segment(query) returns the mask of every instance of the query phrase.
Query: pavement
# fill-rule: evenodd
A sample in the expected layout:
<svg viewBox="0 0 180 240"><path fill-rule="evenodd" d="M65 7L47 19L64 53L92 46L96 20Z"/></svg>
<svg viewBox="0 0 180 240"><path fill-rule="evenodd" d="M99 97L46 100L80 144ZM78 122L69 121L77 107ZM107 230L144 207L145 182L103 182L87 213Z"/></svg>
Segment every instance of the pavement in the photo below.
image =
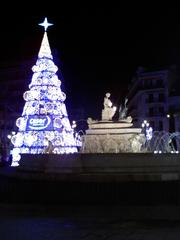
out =
<svg viewBox="0 0 180 240"><path fill-rule="evenodd" d="M36 204L38 203L24 204L22 200L15 204L12 200L10 204L3 201L0 195L0 240L85 240L180 240L180 206L179 201L162 201L165 202L173 202L172 206L163 204L159 205L155 202L156 204L147 205L103 204L64 204ZM178 188L174 182L173 184L165 185L165 191L169 194L162 197L170 196L174 199L180 195L176 194L173 194ZM22 188L19 188L19 185L15 185L18 190L16 193L21 193L20 198L24 199L24 195L26 191L22 193ZM1 171L2 179L1 177L2 185L5 189L3 176L6 176L6 172ZM31 188L28 188L29 194L34 194L38 192L33 192ZM10 176L14 174L14 170L12 168L8 175ZM8 193L13 191L13 189L7 185ZM62 194L66 194L68 196L72 196L67 194L67 190L61 193ZM150 194L157 194L157 191L151 191ZM137 187L133 193L134 194L138 194ZM146 194L143 187L142 196ZM57 186L57 194L61 194ZM43 198L42 193L38 194ZM57 197L54 193L53 198ZM37 195L32 197L37 198ZM14 195L9 194L10 197Z"/></svg>
<svg viewBox="0 0 180 240"><path fill-rule="evenodd" d="M18 240L24 239L29 240L44 240L48 239L55 240L80 240L133 240L180 240L180 206L132 206L110 205L86 205L82 206L78 205L65 205L61 206L57 205L26 205L0 204L0 239L5 240L17 239Z"/></svg>

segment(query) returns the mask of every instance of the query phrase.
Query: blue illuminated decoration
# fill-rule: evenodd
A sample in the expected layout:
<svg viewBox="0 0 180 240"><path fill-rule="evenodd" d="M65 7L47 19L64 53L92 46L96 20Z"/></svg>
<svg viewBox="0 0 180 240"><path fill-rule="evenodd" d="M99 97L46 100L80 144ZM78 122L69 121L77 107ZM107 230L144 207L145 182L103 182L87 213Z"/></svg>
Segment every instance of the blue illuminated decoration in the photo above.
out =
<svg viewBox="0 0 180 240"><path fill-rule="evenodd" d="M153 130L152 127L148 127L146 130L146 138L148 141L152 139L153 134Z"/></svg>
<svg viewBox="0 0 180 240"><path fill-rule="evenodd" d="M32 68L33 74L31 82L29 85L29 90L24 93L23 96L25 103L22 114L16 121L16 124L18 128L18 132L12 136L11 140L14 146L13 150L11 151L12 155L12 166L18 166L21 155L25 153L32 154L44 154L49 153L49 143L51 146L52 153L56 154L77 153L77 144L74 137L74 133L69 121L65 104L66 94L61 91L61 82L56 73L58 69L54 63L46 31L49 26L54 25L47 22L47 18L45 18L44 22L39 25L43 26L45 31L44 34L36 63Z"/></svg>
<svg viewBox="0 0 180 240"><path fill-rule="evenodd" d="M49 116L44 116L36 118L33 117L29 118L27 125L27 130L39 130L46 129L49 125L51 122L51 120Z"/></svg>

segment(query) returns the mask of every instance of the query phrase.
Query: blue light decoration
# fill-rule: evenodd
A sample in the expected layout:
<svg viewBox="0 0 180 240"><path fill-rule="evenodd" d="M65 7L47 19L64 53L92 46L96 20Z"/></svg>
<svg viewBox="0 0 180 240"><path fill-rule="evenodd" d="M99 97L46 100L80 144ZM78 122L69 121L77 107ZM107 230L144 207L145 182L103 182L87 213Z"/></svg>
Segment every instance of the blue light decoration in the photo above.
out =
<svg viewBox="0 0 180 240"><path fill-rule="evenodd" d="M147 141L150 141L151 140L153 135L153 131L152 126L151 128L149 122L146 121L148 120L144 120L142 124L141 123L142 128L145 128L145 136Z"/></svg>
<svg viewBox="0 0 180 240"><path fill-rule="evenodd" d="M147 141L151 140L153 135L153 131L152 127L148 127L146 130L146 137Z"/></svg>
<svg viewBox="0 0 180 240"><path fill-rule="evenodd" d="M65 104L64 103L66 97L65 93L60 90L61 83L56 73L59 70L53 61L46 30L50 26L54 24L49 24L46 17L44 22L38 25L43 26L45 31L36 63L32 68L33 74L31 82L29 85L29 91L26 91L23 95L25 102L24 108L21 116L15 121L18 128L18 132L12 136L11 140L14 146L13 150L11 151L12 157L12 162L11 166L19 166L19 162L21 155L26 153L31 154L42 154L47 153L48 144L50 143L53 147L52 153L58 154L75 153L77 152L77 144L74 137L74 132L70 124Z"/></svg>

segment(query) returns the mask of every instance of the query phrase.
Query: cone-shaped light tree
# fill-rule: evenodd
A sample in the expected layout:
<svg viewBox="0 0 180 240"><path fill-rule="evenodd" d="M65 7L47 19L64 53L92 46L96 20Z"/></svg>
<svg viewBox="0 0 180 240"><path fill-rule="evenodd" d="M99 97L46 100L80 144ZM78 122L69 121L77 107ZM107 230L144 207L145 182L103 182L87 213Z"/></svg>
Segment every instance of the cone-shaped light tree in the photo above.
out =
<svg viewBox="0 0 180 240"><path fill-rule="evenodd" d="M25 101L24 109L21 116L15 121L18 128L17 132L11 139L14 146L13 150L11 151L12 157L12 166L18 166L21 155L26 153L31 154L53 153L58 154L73 153L77 152L76 142L74 138L73 130L70 124L65 104L64 103L66 97L65 93L61 91L61 83L56 73L58 69L54 63L46 31L49 26L54 25L47 22L47 18L45 18L44 22L38 25L43 26L45 30L43 38L36 63L32 68L33 73L31 82L29 86L29 90L25 92L23 96Z"/></svg>

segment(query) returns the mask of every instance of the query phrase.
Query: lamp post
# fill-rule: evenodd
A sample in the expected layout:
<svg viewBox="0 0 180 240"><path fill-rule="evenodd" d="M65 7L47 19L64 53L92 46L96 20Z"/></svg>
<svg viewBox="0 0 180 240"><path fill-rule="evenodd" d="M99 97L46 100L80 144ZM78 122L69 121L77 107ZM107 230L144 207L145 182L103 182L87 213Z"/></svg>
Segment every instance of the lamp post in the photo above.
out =
<svg viewBox="0 0 180 240"><path fill-rule="evenodd" d="M168 113L166 116L169 120L169 132L171 133L175 132L175 121L174 114L170 113L172 114Z"/></svg>
<svg viewBox="0 0 180 240"><path fill-rule="evenodd" d="M172 134L170 135L175 137L172 137L170 142L172 147L174 148L171 151L171 153L179 153L180 146L179 143L179 137L177 137L178 130L177 132L176 127L176 121L175 123L176 119L176 115L172 113L169 113L166 115L169 120L169 133Z"/></svg>
<svg viewBox="0 0 180 240"><path fill-rule="evenodd" d="M146 120L145 119L141 125L144 131L145 137L146 137L145 144L145 149L147 146L147 142L152 139L152 135L153 131L152 127L150 127L150 125L148 121Z"/></svg>
<svg viewBox="0 0 180 240"><path fill-rule="evenodd" d="M82 146L82 135L84 135L84 131L83 130L79 130L75 129L77 128L77 122L83 121L87 121L83 119L78 119L80 120L74 121L73 119L72 124L71 126L74 132L74 136L78 149L79 149L79 151Z"/></svg>
<svg viewBox="0 0 180 240"><path fill-rule="evenodd" d="M147 120L144 120L142 124L141 125L144 129L144 127L148 127L149 126L149 122L148 124Z"/></svg>

